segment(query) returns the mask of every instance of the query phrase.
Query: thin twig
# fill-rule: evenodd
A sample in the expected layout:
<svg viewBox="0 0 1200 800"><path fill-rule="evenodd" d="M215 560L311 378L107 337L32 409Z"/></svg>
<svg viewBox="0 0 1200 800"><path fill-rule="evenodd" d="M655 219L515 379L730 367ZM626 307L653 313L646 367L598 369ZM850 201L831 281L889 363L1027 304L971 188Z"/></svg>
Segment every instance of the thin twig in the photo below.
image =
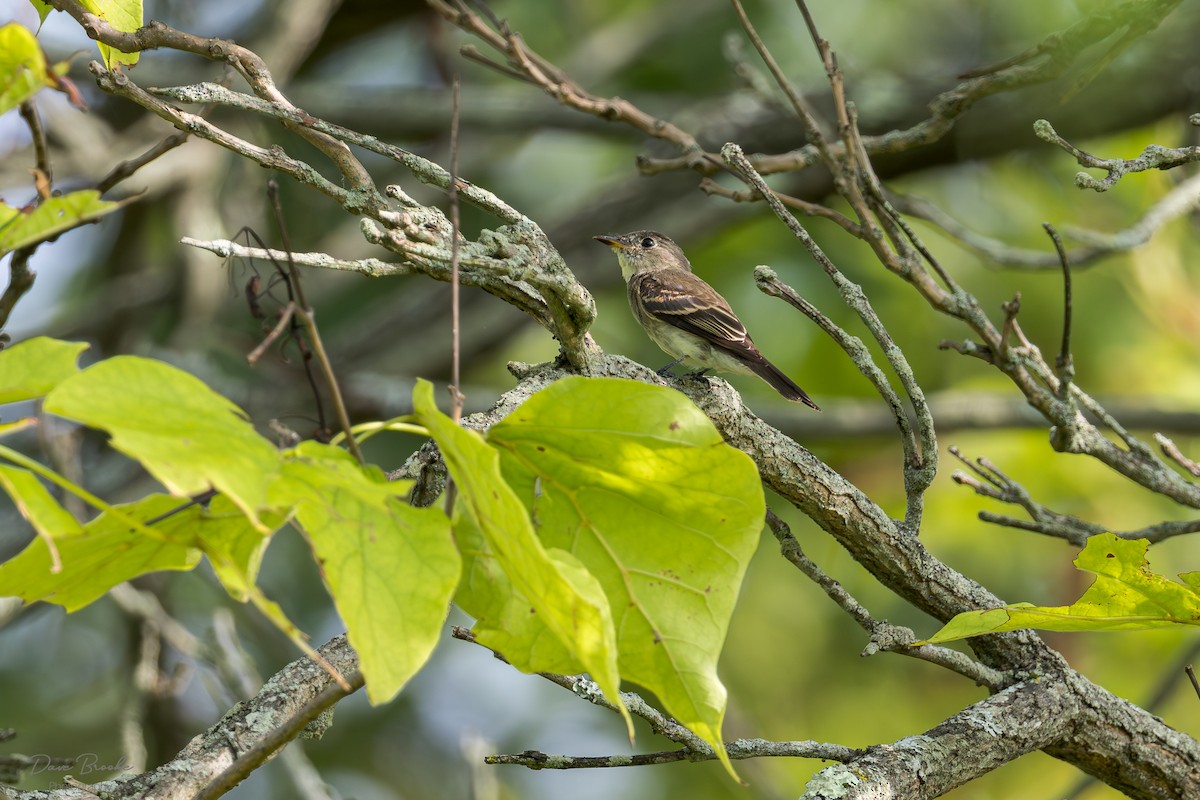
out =
<svg viewBox="0 0 1200 800"><path fill-rule="evenodd" d="M918 639L912 630L883 621L876 621L866 608L837 581L824 572L818 565L806 556L787 524L769 509L765 521L779 542L782 555L818 586L870 636L870 641L862 655L867 656L880 651L892 652L930 662L951 670L995 691L999 691L1013 682L1004 673L975 661L960 651L934 645L910 646Z"/></svg>
<svg viewBox="0 0 1200 800"><path fill-rule="evenodd" d="M1172 440L1160 433L1155 433L1154 438L1159 444L1162 451L1167 457L1174 461L1190 473L1195 477L1200 478L1200 463L1186 457Z"/></svg>
<svg viewBox="0 0 1200 800"><path fill-rule="evenodd" d="M291 251L286 248L270 259L275 274L286 289L292 310L287 320L288 340L295 344L300 354L305 377L311 391L316 411L318 426L317 439L326 440L329 434L321 391L312 366L313 353L301 332L302 322L297 311L302 308L303 290ZM267 182L268 196L277 220L282 220L282 211L279 201L277 183L272 179ZM257 319L262 319L254 279L247 287L247 293L254 293L254 298L248 298L251 314ZM258 250L265 250L265 243L253 228L245 226L235 236L243 236L259 245ZM239 257L236 249L224 257L228 258ZM286 229L281 226L282 235L287 245Z"/></svg>
<svg viewBox="0 0 1200 800"><path fill-rule="evenodd" d="M8 284L0 298L0 331L4 330L17 303L33 286L36 275L29 267L29 262L41 243L35 244L15 250L10 259ZM39 194L32 204L37 205L50 196L53 182L53 169L45 129L39 113L31 100L19 104L19 112L29 129L35 150L35 164ZM8 342L8 333L0 333L0 348ZM51 544L50 551L57 559L57 550Z"/></svg>
<svg viewBox="0 0 1200 800"><path fill-rule="evenodd" d="M1105 192L1127 174L1155 169L1165 170L1200 161L1200 146L1170 148L1159 145L1148 145L1139 156L1133 159L1105 159L1082 150L1061 137L1047 120L1039 119L1034 124L1034 133L1042 140L1055 145L1072 155L1081 166L1107 171L1106 178L1098 179L1084 172L1076 173L1075 185L1081 189L1091 189L1097 192Z"/></svg>
<svg viewBox="0 0 1200 800"><path fill-rule="evenodd" d="M825 206L807 201L797 197L774 190L773 194L786 206L798 210L807 215L827 219L835 223L844 230L858 238L862 238L864 234L861 227L844 215ZM705 195L723 197L738 203L762 201L763 197L759 191L753 189L738 191L724 186L706 177L700 181L699 188Z"/></svg>
<svg viewBox="0 0 1200 800"><path fill-rule="evenodd" d="M1173 220L1194 210L1200 200L1200 174L1182 181L1145 211L1137 221L1125 228L1114 232L1098 231L1076 226L1063 226L1062 232L1067 238L1079 241L1084 245L1067 251L1067 258L1074 270L1094 266L1107 254L1130 250L1148 242L1157 231ZM887 195L891 203L903 213L928 221L952 238L991 261L1009 267L1032 270L1061 267L1061 260L1056 253L1048 253L1042 249L1020 248L983 235L969 228L928 200L889 191Z"/></svg>
<svg viewBox="0 0 1200 800"><path fill-rule="evenodd" d="M295 109L277 86L270 70L260 56L248 49L228 40L198 36L174 29L158 21L154 21L131 32L121 31L76 0L49 0L48 5L65 12L77 21L90 37L127 53L139 52L147 49L166 48L191 53L232 66L247 82L259 97L287 108ZM370 174L344 143L299 123L285 122L285 126L314 146L334 163L345 181L357 191L377 196ZM94 61L89 67L99 76L105 75L117 84L129 81L123 72L110 73ZM112 89L102 81L102 88ZM188 130L187 126L180 126L180 130Z"/></svg>
<svg viewBox="0 0 1200 800"><path fill-rule="evenodd" d="M1072 280L1070 264L1061 238L1052 224L1046 222L1042 225L1053 242L1060 261L1064 286L1062 342L1060 352L1056 359L1056 369L1059 380L1059 396L1066 401L1071 397L1069 390L1075 373L1070 344L1072 321Z"/></svg>
<svg viewBox="0 0 1200 800"><path fill-rule="evenodd" d="M644 720L656 734L682 745L682 749L652 754L593 757L553 756L530 750L519 754L486 756L485 762L491 764L515 764L537 769L595 768L688 761L695 762L717 759L717 755L710 746L691 731L649 704L635 692L621 692L621 698L631 714ZM813 741L776 742L763 739L740 739L724 743L730 758L739 759L773 756L815 758L848 762L861 755L861 751L840 745ZM572 676L553 673L538 673L541 677L596 705L618 713L617 706L609 702L590 679L583 676ZM478 644L474 635L468 628L453 626L452 635L457 639ZM508 663L503 654L492 651L499 660Z"/></svg>
<svg viewBox="0 0 1200 800"><path fill-rule="evenodd" d="M278 320L275 326L259 344L246 357L247 363L252 366L260 359L265 352L279 337L290 324L296 309L295 301L289 301L278 313Z"/></svg>
<svg viewBox="0 0 1200 800"><path fill-rule="evenodd" d="M308 304L304 293L299 269L291 257L292 250L278 192L278 184L272 179L268 184L268 190L283 248L288 257L289 288L295 292L294 317L299 319L307 331L315 357L321 369L342 431L345 435L347 447L360 465L366 463L354 435L345 402L330 359L324 347L315 318L315 311Z"/></svg>
<svg viewBox="0 0 1200 800"><path fill-rule="evenodd" d="M20 115L25 121L30 132L35 152L35 164L38 171L44 176L47 189L51 188L53 184L53 167L50 159L48 143L44 126L35 104L32 100L25 100L18 105Z"/></svg>
<svg viewBox="0 0 1200 800"><path fill-rule="evenodd" d="M828 257L800 222L770 191L763 177L756 172L740 147L732 142L722 147L722 155L742 180L762 194L777 217L783 222L829 277L849 308L855 311L884 351L888 364L900 380L918 416L922 431L921 442L933 444L922 448L902 412L896 417L905 457L905 484L907 503L905 523L914 533L920 527L923 494L932 481L937 469L937 455L936 440L922 390L917 382L910 366L872 306L861 286L847 278Z"/></svg>
<svg viewBox="0 0 1200 800"><path fill-rule="evenodd" d="M1014 292L1012 299L1003 303L1001 307L1005 315L1004 322L1001 330L999 344L999 351L997 355L1005 353L1009 348L1009 340L1018 329L1016 319L1021 309L1021 292Z"/></svg>
<svg viewBox="0 0 1200 800"><path fill-rule="evenodd" d="M538 87L537 81L522 73L490 59L471 44L461 46L459 53L465 58L475 62L506 76Z"/></svg>
<svg viewBox="0 0 1200 800"><path fill-rule="evenodd" d="M904 441L913 440L911 423L898 395L887 379L886 375L875 362L870 352L861 339L848 333L790 286L780 281L776 273L768 267L760 265L754 270L755 282L760 291L771 296L781 298L812 320L848 355L855 366L868 380L886 403L894 421Z"/></svg>
<svg viewBox="0 0 1200 800"><path fill-rule="evenodd" d="M654 765L684 761L697 762L717 759L715 753L699 754L686 748L641 754L625 754L606 756L583 756L551 755L535 750L527 750L517 754L486 755L484 762L491 765L517 765L536 770L545 769L586 769ZM808 758L850 763L863 752L849 747L810 740L792 741L774 741L757 738L732 740L724 743L729 758L733 760L768 757Z"/></svg>
<svg viewBox="0 0 1200 800"><path fill-rule="evenodd" d="M29 261L37 249L38 245L16 249L12 254L9 265L9 282L0 298L0 332L6 327L9 319L17 303L33 286L36 275L29 267ZM0 335L0 346L7 342L8 334L4 333Z"/></svg>
<svg viewBox="0 0 1200 800"><path fill-rule="evenodd" d="M700 737L644 700L641 696L633 692L621 692L621 698L629 712L645 721L654 733L696 752L707 752L710 748ZM539 676L614 714L620 714L619 707L607 699L595 683L585 676L575 676L546 672L541 672ZM463 641L479 644L471 629L460 626L452 626L452 636ZM505 663L509 663L502 653L491 650L494 656Z"/></svg>
<svg viewBox="0 0 1200 800"><path fill-rule="evenodd" d="M140 169L188 140L191 134L186 131L179 131L164 138L137 157L121 162L111 169L97 184L95 188L103 195L119 183L130 177Z"/></svg>
<svg viewBox="0 0 1200 800"><path fill-rule="evenodd" d="M484 3L474 3L483 15L470 10L462 3L450 3L443 0L428 0L428 4L452 24L473 35L504 57L511 69L524 76L560 103L568 107L612 121L623 122L650 136L673 144L689 158L708 162L715 172L725 168L718 157L705 152L693 136L669 121L648 114L627 100L617 97L605 98L591 94L559 69L528 47L522 39L501 23ZM490 25L484 18L494 21Z"/></svg>
<svg viewBox="0 0 1200 800"><path fill-rule="evenodd" d="M982 510L977 516L984 522L1037 533L1066 540L1081 549L1092 535L1108 532L1127 540L1146 539L1153 543L1177 536L1200 531L1200 520L1166 521L1133 530L1122 531L1055 511L1036 501L1025 487L1002 471L991 461L983 457L973 460L966 458L957 446L950 446L949 453L960 461L977 477L958 471L951 476L955 483L971 488L976 494L1020 507L1030 516L1029 521Z"/></svg>
<svg viewBox="0 0 1200 800"><path fill-rule="evenodd" d="M833 163L834 158L829 148L829 143L819 126L815 113L800 93L787 78L755 29L739 0L730 0L740 23L779 87L783 90L797 116L805 126L805 132L809 142L816 147L825 163Z"/></svg>
<svg viewBox="0 0 1200 800"><path fill-rule="evenodd" d="M460 303L459 261L460 213L457 187L460 98L460 81L456 76L452 85L452 110L450 132L450 171L451 175L449 199L452 235L451 240L451 312L452 356L450 392L451 396L451 417L456 425L460 422L465 398L460 389L461 382Z"/></svg>

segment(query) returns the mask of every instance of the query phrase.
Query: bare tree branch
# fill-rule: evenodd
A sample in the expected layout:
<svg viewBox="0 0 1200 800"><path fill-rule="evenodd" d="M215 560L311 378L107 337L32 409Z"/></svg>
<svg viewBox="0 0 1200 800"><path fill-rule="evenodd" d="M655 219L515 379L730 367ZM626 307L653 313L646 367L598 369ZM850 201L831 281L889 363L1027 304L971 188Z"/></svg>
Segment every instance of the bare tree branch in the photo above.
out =
<svg viewBox="0 0 1200 800"><path fill-rule="evenodd" d="M1075 226L1062 225L1064 235L1083 243L1083 246L1067 250L1067 257L1073 269L1094 266L1105 255L1133 249L1147 242L1162 226L1195 209L1200 202L1200 176L1193 176L1182 181L1149 208L1137 222L1125 229L1113 232L1096 231ZM1055 253L1012 246L975 232L926 199L889 193L888 197L900 212L928 221L957 241L997 264L1024 269L1045 269L1059 266L1060 260Z"/></svg>
<svg viewBox="0 0 1200 800"><path fill-rule="evenodd" d="M874 619L864 606L806 555L786 524L776 515L768 510L766 520L768 526L779 541L782 555L815 583L862 628L870 635L870 642L863 653L864 657L882 651L906 655L940 665L971 679L977 684L997 691L1012 683L1011 677L972 660L964 654L949 648L932 645L911 646L918 638L910 629Z"/></svg>
<svg viewBox="0 0 1200 800"><path fill-rule="evenodd" d="M706 742L682 725L645 701L641 696L633 692L621 692L621 699L632 714L644 720L656 734L682 745L682 749L648 754L631 754L607 756L571 756L549 755L536 751L525 751L519 754L486 756L486 763L520 765L535 769L567 769L636 766L684 761L699 762L717 759L716 753ZM764 757L815 758L850 762L862 752L841 745L812 741L771 741L763 739L739 739L725 743L730 758L741 759ZM539 673L541 677L594 704L615 713L619 713L617 706L606 699L596 684L587 677L546 673ZM471 630L455 626L452 633L455 638L478 644ZM502 653L492 651L498 659L508 663Z"/></svg>
<svg viewBox="0 0 1200 800"><path fill-rule="evenodd" d="M1048 36L1036 46L1009 60L968 73L958 85L936 96L928 105L932 115L905 130L894 130L882 135L862 137L862 146L868 156L892 155L932 144L946 135L965 112L987 97L1055 80L1063 75L1096 43L1119 31L1135 28L1141 33L1156 27L1179 5L1181 0L1127 0L1094 10L1074 25ZM810 144L786 153L750 156L751 164L760 175L801 171L822 161L817 146ZM683 157L658 159L641 158L637 164L644 174L658 174L669 170L690 169L709 175L719 169L712 158L700 159L686 153ZM833 143L830 154L835 158L841 157L841 144Z"/></svg>
<svg viewBox="0 0 1200 800"><path fill-rule="evenodd" d="M977 477L958 471L951 476L956 483L970 487L979 495L1020 506L1031 517L1028 521L986 511L979 512L979 518L986 522L1029 531L1064 539L1076 547L1082 548L1090 536L1109 532L1126 539L1146 539L1153 543L1175 536L1200 531L1200 520L1172 521L1159 522L1136 530L1122 531L1054 511L1034 499L1027 489L1007 475L985 457L972 461L966 458L957 447L951 446L950 453L961 460Z"/></svg>
<svg viewBox="0 0 1200 800"><path fill-rule="evenodd" d="M70 15L79 23L89 37L129 54L149 49L166 48L190 53L231 65L263 99L294 110L292 105L278 88L266 63L255 53L231 41L202 37L173 29L160 22L153 21L133 32L120 31L99 16L90 12L77 0L50 0L49 5ZM357 191L369 194L375 188L371 176L346 145L324 134L289 121L284 124L318 149L336 165L344 178Z"/></svg>
<svg viewBox="0 0 1200 800"><path fill-rule="evenodd" d="M1081 150L1060 137L1047 120L1037 120L1034 125L1034 132L1040 138L1063 149L1074 157L1081 166L1105 170L1108 176L1098 179L1084 172L1076 173L1075 182L1080 189L1092 189L1098 192L1106 191L1117 183L1125 175L1154 169L1165 170L1200 161L1200 146L1169 148L1158 145L1148 145L1139 156L1133 159L1104 159Z"/></svg>

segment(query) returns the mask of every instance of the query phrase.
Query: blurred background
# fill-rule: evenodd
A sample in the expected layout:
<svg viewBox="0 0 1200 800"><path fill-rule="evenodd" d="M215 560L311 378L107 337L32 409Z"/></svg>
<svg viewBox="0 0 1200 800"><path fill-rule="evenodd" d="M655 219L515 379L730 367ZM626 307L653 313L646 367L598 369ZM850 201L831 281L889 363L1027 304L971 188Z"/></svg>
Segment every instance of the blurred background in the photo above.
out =
<svg viewBox="0 0 1200 800"><path fill-rule="evenodd" d="M461 174L538 220L599 304L593 335L603 348L658 368L666 359L631 320L614 257L591 236L649 227L671 235L739 312L763 351L826 408L819 416L785 402L756 379L732 380L754 410L808 447L899 517L904 509L898 438L879 430L884 406L837 348L791 308L756 292L751 270L764 263L852 333L866 335L818 268L763 206L703 195L693 172L640 176L635 156L676 154L626 127L567 111L541 92L457 56L465 39L420 2L208 0L146 0L146 16L200 35L230 37L261 54L291 101L310 113L449 163L450 79L462 77ZM182 247L178 238L227 239L247 224L278 246L265 191L270 174L206 142L193 139L142 170L108 196L143 195L123 211L41 248L31 263L38 279L9 322L14 341L41 334L90 342L87 360L128 353L157 357L192 372L245 408L262 431L273 418L308 436L317 428L313 399L295 350L275 348L252 369L244 358L263 336L241 293L257 266ZM523 751L591 755L628 752L621 720L448 635L432 661L392 705L371 709L361 693L341 703L326 738L301 745L336 798L797 797L820 762L762 759L738 765L751 788L736 787L715 763L569 773L481 766L481 753ZM1194 58L1200 7L1185 3L1070 98L1067 87L1106 51L1099 45L1059 80L980 101L938 144L877 162L891 189L931 200L971 229L1008 245L1052 252L1041 222L1113 233L1131 226L1190 170L1132 175L1104 195L1075 189L1073 159L1033 136L1032 121L1045 116L1065 138L1098 155L1133 157L1147 144L1192 145L1200 69ZM991 460L1049 507L1123 531L1190 514L1084 459L1054 453L1017 393L988 365L937 347L967 331L931 310L838 227L805 221L829 256L864 290L912 364L938 418L943 469L928 494L923 539L934 554L1010 601L1070 604L1089 584L1070 564L1076 552L1062 541L982 523L979 509L1018 514L953 483L948 445ZM985 695L966 680L925 663L886 654L861 660L866 636L780 557L767 535L747 577L721 667L731 697L725 736L826 740L860 748L917 734ZM803 145L803 132L774 95L748 90L731 63L754 60L729 5L719 0L576 0L548 5L498 0L493 8L536 49L597 95L619 95L695 134L709 151L736 140L748 151L780 152ZM0 607L0 725L19 731L4 751L67 757L94 752L100 764L117 764L131 707L139 709L150 766L166 761L235 700L203 662L166 697L142 698L130 678L141 644L140 624L107 598L68 617L56 606ZM1195 213L1166 224L1142 247L1092 261L1074 274L1076 380L1146 435L1161 430L1197 458L1200 309ZM883 132L925 119L929 101L967 71L1005 60L1078 21L1091 5L1060 0L906 4L815 0L811 11L838 55L865 132ZM305 287L357 422L404 414L417 376L446 384L450 362L449 287L419 276L380 279L307 270ZM172 132L165 123L96 90L85 67L96 51L71 19L53 12L39 35L54 60L76 54L71 71L90 107L85 114L47 91L37 97L52 142L57 189L83 188ZM1200 734L1197 701L1181 671L1196 638L1170 631L1047 637L1084 674L1155 713L1191 735ZM505 364L552 359L557 343L517 311L479 290L463 290L463 355L467 412L485 408L514 383ZM1049 355L1056 352L1063 322L1059 271L1006 268L918 221L913 223L956 279L993 311L1020 291L1024 332ZM200 638L209 635L215 609L231 608L243 645L265 677L298 655L253 609L233 605L205 566L137 582ZM317 644L342 631L300 536L285 529L270 545L260 583ZM391 255L362 241L358 222L324 197L283 180L280 187L293 248L351 259ZM880 617L930 635L938 625L887 593L807 519L774 502L810 555ZM951 794L958 798L1113 798L1106 787L1079 788L1079 772L1037 752ZM828 86L794 3L746 0L746 8L784 70L823 109ZM94 438L81 441L86 486L111 502L144 495L153 482ZM12 206L32 199L30 136L19 115L0 116L0 195ZM148 52L130 76L143 87L219 80L217 64L177 53ZM211 118L241 136L310 159L314 151L266 121L219 109ZM274 761L229 795L249 799L305 796L283 764ZM1181 536L1151 549L1152 568L1167 575L1200 567L1194 540ZM391 162L360 153L380 185L396 182L419 201L447 205ZM372 438L367 456L387 470L401 465L416 440ZM0 560L20 551L32 534L10 507L0 519ZM828 174L775 177L775 187L815 201L826 197ZM38 24L26 0L0 0L0 20ZM499 222L465 207L463 228L470 237ZM39 454L72 431L53 430L22 443ZM167 646L160 660L167 675L189 661ZM641 728L638 750L673 749ZM20 788L48 787L58 775L28 775Z"/></svg>

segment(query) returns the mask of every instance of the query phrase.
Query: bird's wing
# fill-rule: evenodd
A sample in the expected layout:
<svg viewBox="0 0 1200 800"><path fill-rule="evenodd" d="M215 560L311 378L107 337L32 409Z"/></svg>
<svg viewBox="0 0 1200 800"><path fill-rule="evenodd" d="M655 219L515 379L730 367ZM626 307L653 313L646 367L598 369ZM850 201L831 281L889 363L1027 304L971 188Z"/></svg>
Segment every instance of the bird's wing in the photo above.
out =
<svg viewBox="0 0 1200 800"><path fill-rule="evenodd" d="M725 300L702 279L690 272L672 269L642 273L633 277L638 283L629 287L637 292L645 311L661 321L698 336L723 349L748 354L757 352L744 327Z"/></svg>

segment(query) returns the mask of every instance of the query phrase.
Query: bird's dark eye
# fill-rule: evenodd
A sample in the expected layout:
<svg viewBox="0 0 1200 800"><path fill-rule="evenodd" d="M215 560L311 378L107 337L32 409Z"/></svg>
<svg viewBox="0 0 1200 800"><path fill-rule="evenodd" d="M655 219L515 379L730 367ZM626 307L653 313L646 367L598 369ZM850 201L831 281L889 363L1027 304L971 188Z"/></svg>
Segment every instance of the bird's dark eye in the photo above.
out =
<svg viewBox="0 0 1200 800"><path fill-rule="evenodd" d="M645 237L641 242L641 246L645 249L654 247L656 243L654 239L649 237Z"/></svg>

